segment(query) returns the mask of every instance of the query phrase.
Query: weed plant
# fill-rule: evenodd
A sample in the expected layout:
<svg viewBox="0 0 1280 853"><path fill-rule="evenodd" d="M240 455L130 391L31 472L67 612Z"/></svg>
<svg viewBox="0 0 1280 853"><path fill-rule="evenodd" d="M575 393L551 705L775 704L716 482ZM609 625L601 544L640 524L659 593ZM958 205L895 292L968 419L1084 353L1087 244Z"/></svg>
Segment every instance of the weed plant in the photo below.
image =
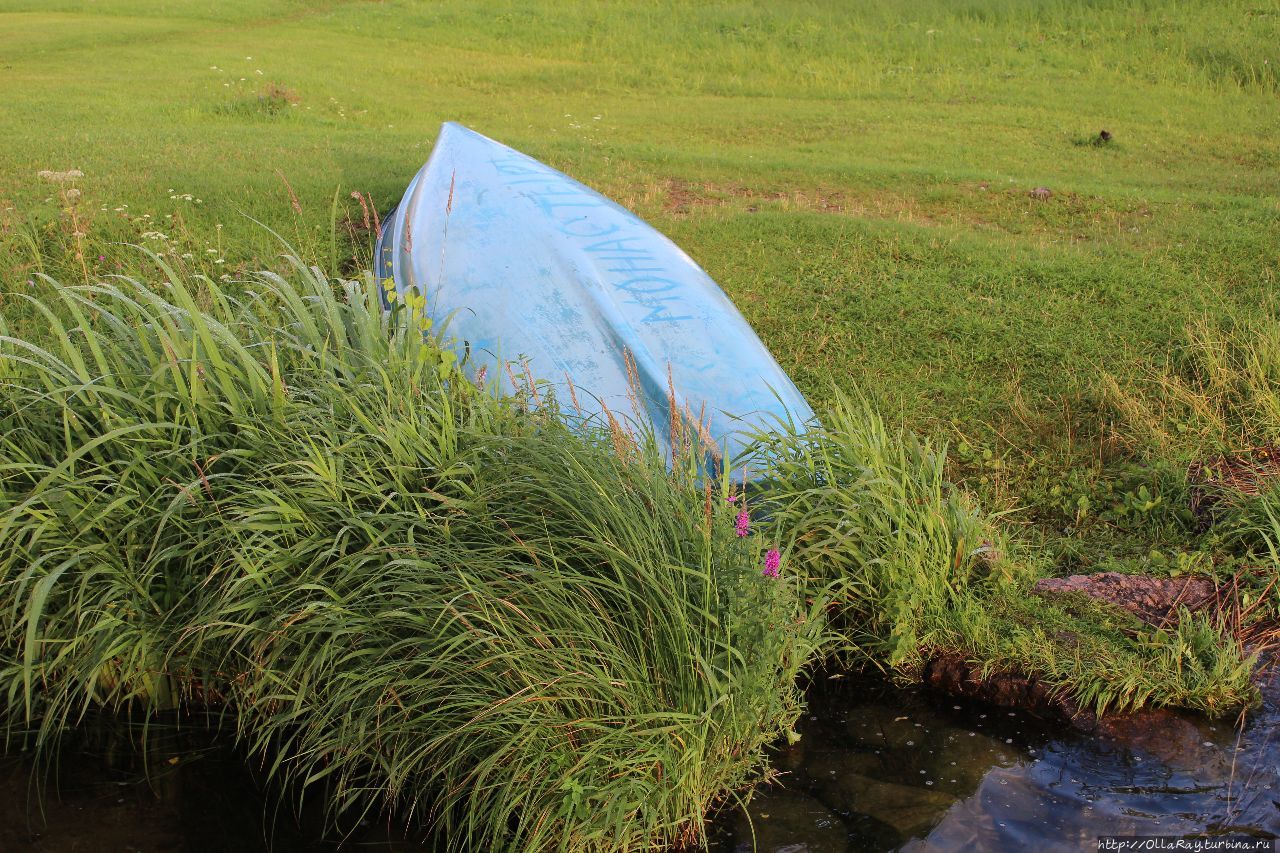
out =
<svg viewBox="0 0 1280 853"><path fill-rule="evenodd" d="M1180 463L1182 485L1197 492L1201 507L1196 540L1197 549L1212 554L1220 574L1232 571L1241 611L1252 624L1243 627L1258 648L1273 647L1280 638L1280 564L1276 554L1280 536L1280 451L1280 318L1269 312L1235 315L1222 322L1197 321L1188 327L1186 343L1162 370L1152 372L1141 386L1125 388L1113 377L1104 375L1104 385L1115 414L1115 429L1136 456L1154 465Z"/></svg>
<svg viewBox="0 0 1280 853"><path fill-rule="evenodd" d="M219 709L244 746L300 796L322 789L335 820L389 804L430 820L453 847L477 849L646 849L696 839L707 809L761 772L764 746L789 730L800 706L797 677L821 640L821 600L807 605L795 576L764 576L765 540L735 535L733 507L682 472L669 473L653 441L620 458L605 435L567 424L549 403L534 408L475 387L405 308L385 316L373 280L331 282L295 258L291 276L263 275L235 299L210 279L189 280L153 256L168 278L161 286L128 279L71 287L49 279L25 298L53 329L46 346L5 334L0 355L0 681L9 733L32 729L37 746L49 748L92 707L140 716L197 703Z"/></svg>
<svg viewBox="0 0 1280 853"><path fill-rule="evenodd" d="M1041 568L1028 554L1014 554L992 518L980 514L969 495L946 482L946 450L903 429L891 430L866 402L840 398L824 416L825 429L806 435L787 431L760 437L757 452L771 460L768 511L773 529L793 565L806 573L810 590L820 590L833 601L835 642L828 647L848 659L866 658L910 682L937 653L960 653L982 671L1027 674L1052 686L1075 704L1101 713L1153 705L1176 705L1218 714L1256 701L1256 691L1250 681L1255 662L1221 622L1187 613L1164 630L1151 629L1119 611L1085 601L1059 602L1033 595L1031 588Z"/></svg>
<svg viewBox="0 0 1280 853"><path fill-rule="evenodd" d="M1118 435L1133 448L1188 462L1221 453L1238 453L1247 449L1280 442L1280 319L1272 313L1234 315L1216 323L1202 318L1187 326L1185 344L1176 350L1163 369L1149 373L1145 380L1126 387L1115 377L1104 373L1103 384L1114 413Z"/></svg>

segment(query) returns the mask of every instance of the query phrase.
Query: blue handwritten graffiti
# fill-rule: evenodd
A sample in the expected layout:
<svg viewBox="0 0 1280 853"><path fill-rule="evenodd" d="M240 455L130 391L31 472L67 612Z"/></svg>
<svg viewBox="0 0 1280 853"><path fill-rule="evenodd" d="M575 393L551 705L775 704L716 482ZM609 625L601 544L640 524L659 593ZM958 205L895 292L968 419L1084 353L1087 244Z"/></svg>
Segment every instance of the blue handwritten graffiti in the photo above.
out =
<svg viewBox="0 0 1280 853"><path fill-rule="evenodd" d="M621 304L634 306L644 312L638 319L643 324L665 323L674 324L694 319L693 315L678 313L685 298L686 283L675 277L649 249L648 228L636 218L605 202L591 192L566 182L563 176L548 167L519 155L490 160L498 174L506 179L505 183L533 202L555 226L559 232L577 242L578 247L601 265L604 283L623 295Z"/></svg>

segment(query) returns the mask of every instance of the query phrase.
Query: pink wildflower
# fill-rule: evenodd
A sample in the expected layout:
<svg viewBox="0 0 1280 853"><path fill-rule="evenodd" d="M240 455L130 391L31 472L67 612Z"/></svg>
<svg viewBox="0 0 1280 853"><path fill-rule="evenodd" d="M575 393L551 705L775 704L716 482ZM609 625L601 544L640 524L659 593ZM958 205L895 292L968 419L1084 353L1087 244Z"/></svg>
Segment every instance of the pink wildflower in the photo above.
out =
<svg viewBox="0 0 1280 853"><path fill-rule="evenodd" d="M745 537L749 534L750 521L748 512L744 509L737 514L735 525L735 531L738 537Z"/></svg>
<svg viewBox="0 0 1280 853"><path fill-rule="evenodd" d="M781 559L780 552L776 549L770 549L767 553L765 559L764 568L762 573L765 577L776 578L779 576L779 571Z"/></svg>

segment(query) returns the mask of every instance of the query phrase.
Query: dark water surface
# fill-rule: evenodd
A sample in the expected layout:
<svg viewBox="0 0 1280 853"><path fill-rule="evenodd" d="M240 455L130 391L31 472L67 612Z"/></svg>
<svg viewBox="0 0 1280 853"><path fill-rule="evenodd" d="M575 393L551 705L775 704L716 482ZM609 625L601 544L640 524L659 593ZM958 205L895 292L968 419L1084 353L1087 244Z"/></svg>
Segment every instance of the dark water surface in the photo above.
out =
<svg viewBox="0 0 1280 853"><path fill-rule="evenodd" d="M758 850L785 853L879 850L1093 850L1097 835L1243 834L1280 837L1280 682L1267 685L1265 704L1240 731L1229 721L1209 721L1190 715L1165 718L1160 725L1122 725L1106 736L1084 736L1049 720L864 680L822 678L810 692L811 711L800 722L801 741L775 755L781 782L756 794L747 812L724 812L715 823L712 851L722 853ZM392 826L360 824L344 844L322 838L318 813L273 810L274 799L235 753L190 731L153 730L146 754L135 749L129 729L109 729L65 750L41 797L33 797L32 765L20 754L0 759L0 851L160 853L164 851L314 853L344 850L393 853L423 849Z"/></svg>
<svg viewBox="0 0 1280 853"><path fill-rule="evenodd" d="M1280 681L1273 680L1264 688L1265 702L1240 730L1233 720L1211 721L1192 715L1163 715L1158 726L1138 721L1114 726L1110 734L1085 736L1057 722L928 693L840 680L817 683L810 693L811 712L802 721L800 742L778 753L774 763L786 773L781 784L757 795L747 811L721 817L713 851L751 851L753 832L758 849L782 853L889 850L1095 850L1098 835L1225 835L1280 836Z"/></svg>
<svg viewBox="0 0 1280 853"><path fill-rule="evenodd" d="M367 851L379 853L418 853L425 848L405 838L404 830L373 822L352 827L345 842L324 837L319 803L304 804L299 814L264 787L240 754L197 726L152 725L147 732L147 749L139 748L141 729L115 721L91 722L88 734L64 746L53 767L37 766L23 754L0 757L0 853L284 853L336 853L340 851Z"/></svg>

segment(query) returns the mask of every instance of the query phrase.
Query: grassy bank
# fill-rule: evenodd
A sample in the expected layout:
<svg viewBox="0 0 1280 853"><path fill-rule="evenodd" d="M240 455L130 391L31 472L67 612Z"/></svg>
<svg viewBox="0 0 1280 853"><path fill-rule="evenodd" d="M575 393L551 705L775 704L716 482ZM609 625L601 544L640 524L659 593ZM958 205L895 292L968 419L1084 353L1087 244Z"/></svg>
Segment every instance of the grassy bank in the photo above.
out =
<svg viewBox="0 0 1280 853"><path fill-rule="evenodd" d="M72 287L41 278L41 293L20 296L54 331L44 339L0 335L0 599L5 726L49 749L92 708L145 716L184 707L213 707L291 793L322 797L336 822L388 807L424 816L451 845L509 849L650 847L699 840L703 815L765 772L764 746L788 734L800 710L800 675L823 657L883 667L909 679L938 650L967 655L987 667L1031 673L1097 711L1166 703L1218 713L1252 701L1251 659L1213 625L1187 615L1167 630L1134 631L1100 608L1058 605L1027 596L1037 568L1008 554L1003 529L946 479L944 449L890 428L865 403L836 405L817 432L760 435L763 483L742 495L731 482L700 481L691 458L669 470L653 438L567 422L552 400L497 397L474 382L403 307L385 316L374 279L332 281L294 258L290 275L261 274L234 297L207 278L187 279L152 255L169 278L146 283L126 278Z"/></svg>
<svg viewBox="0 0 1280 853"><path fill-rule="evenodd" d="M760 773L764 746L787 732L800 708L797 676L819 642L822 621L791 578L764 577L765 540L734 535L733 508L690 478L671 478L653 444L620 459L606 438L576 435L546 407L536 412L476 388L400 313L387 319L372 281L343 283L337 297L328 280L299 265L292 276L260 279L236 300L208 282L193 287L174 273L167 288L128 281L71 289L48 282L36 309L65 328L50 347L4 338L0 513L4 717L11 736L30 727L46 749L90 707L138 715L192 703L220 708L244 746L297 793L323 796L337 819L392 805L428 818L454 846L512 849L649 847L698 837L707 808Z"/></svg>
<svg viewBox="0 0 1280 853"><path fill-rule="evenodd" d="M347 815L385 803L418 804L458 843L595 846L691 838L706 807L762 771L762 744L785 734L797 711L796 674L822 654L886 667L908 678L938 649L990 666L1036 673L1096 708L1171 703L1215 712L1248 700L1248 652L1225 626L1188 615L1160 632L1084 602L1053 603L1028 594L1038 576L1097 570L1234 579L1249 619L1275 618L1279 501L1265 475L1233 491L1210 475L1277 441L1274 299L1280 226L1280 149L1274 139L1280 11L1273 3L910 3L727 5L432 3L166 3L32 3L0 1L5 104L15 120L0 147L0 319L8 332L3 370L3 672L6 720L50 742L88 706L140 710L197 701L225 708L246 748ZM432 344L382 325L362 277L380 212L396 201L446 119L458 120L548 162L625 203L673 238L715 277L828 420L821 440L769 435L774 490L751 501L752 537L733 536L736 508L641 454L624 465L608 437L568 432L546 409L480 394ZM345 283L339 286L279 258L279 234ZM781 582L760 575L763 552L782 551Z"/></svg>
<svg viewBox="0 0 1280 853"><path fill-rule="evenodd" d="M1072 706L1102 714L1151 706L1182 706L1217 715L1255 702L1255 652L1218 618L1182 612L1160 629L1145 625L1114 608L1087 601L1055 599L1034 594L1033 585L1051 568L1042 552L1010 538L1008 524L979 510L972 495L946 480L946 450L901 429L890 429L867 404L843 401L825 413L823 438L780 434L764 441L773 460L769 513L797 568L808 575L808 588L823 591L834 603L835 640L828 651L849 661L866 661L911 682L934 657L952 653L975 663L977 672L1011 674L1044 682ZM1279 598L1268 588L1266 603L1251 616L1255 621L1274 611ZM1277 577L1275 559L1262 550L1263 582Z"/></svg>
<svg viewBox="0 0 1280 853"><path fill-rule="evenodd" d="M0 151L5 279L21 283L36 264L70 281L80 269L57 191L36 172L78 168L88 239L164 234L147 242L207 261L214 275L241 275L271 262L275 243L243 215L268 223L329 269L363 251L365 213L349 193L358 190L386 210L423 162L441 121L455 119L563 169L625 203L674 238L720 282L807 392L825 400L832 385L868 394L922 433L963 433L993 452L1060 468L1065 418L1087 462L1096 400L1093 372L1101 364L1128 381L1162 356L1192 316L1254 305L1275 287L1280 165L1273 137L1280 17L1272 3L898 3L687 6L617 2L566 7L488 3L223 3L214 14L199 3L169 3L162 14L135 3L3 3L7 103L16 120ZM90 268L124 262L97 243L84 253ZM1107 145L1090 144L1104 127L1114 135ZM1043 201L1028 195L1038 185L1055 193ZM32 234L44 254L30 252L22 234Z"/></svg>

